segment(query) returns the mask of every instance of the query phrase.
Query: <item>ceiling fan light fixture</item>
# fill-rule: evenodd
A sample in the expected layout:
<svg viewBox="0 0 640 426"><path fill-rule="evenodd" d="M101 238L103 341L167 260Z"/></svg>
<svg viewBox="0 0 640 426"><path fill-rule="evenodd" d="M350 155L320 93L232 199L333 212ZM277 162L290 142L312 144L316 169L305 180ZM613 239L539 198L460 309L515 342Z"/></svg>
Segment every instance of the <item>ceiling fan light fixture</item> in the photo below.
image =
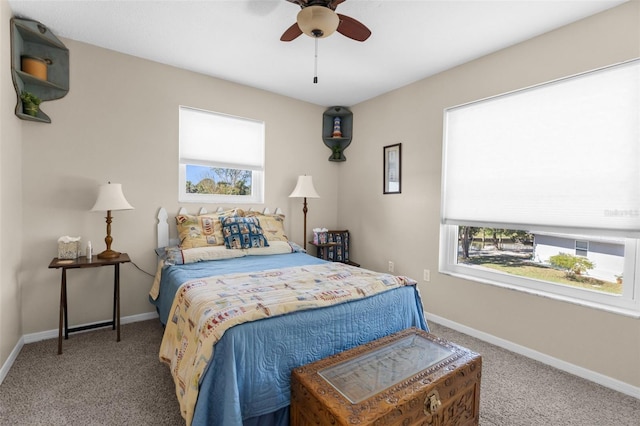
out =
<svg viewBox="0 0 640 426"><path fill-rule="evenodd" d="M316 6L308 6L301 9L297 16L297 23L301 31L305 34L313 38L324 38L329 36L335 32L339 24L339 17L335 12L327 7L315 5Z"/></svg>

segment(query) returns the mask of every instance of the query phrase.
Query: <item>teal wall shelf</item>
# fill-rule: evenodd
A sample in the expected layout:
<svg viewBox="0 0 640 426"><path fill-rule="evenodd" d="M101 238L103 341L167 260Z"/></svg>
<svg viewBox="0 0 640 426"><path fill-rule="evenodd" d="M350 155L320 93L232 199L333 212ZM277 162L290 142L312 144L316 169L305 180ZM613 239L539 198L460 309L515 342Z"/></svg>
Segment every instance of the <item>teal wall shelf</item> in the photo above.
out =
<svg viewBox="0 0 640 426"><path fill-rule="evenodd" d="M350 145L352 140L353 122L353 114L347 107L335 106L327 109L323 115L323 132L322 136L324 143L333 151L328 161L339 162L347 161L343 151ZM337 116L340 123L339 130L339 134L337 133L334 124Z"/></svg>

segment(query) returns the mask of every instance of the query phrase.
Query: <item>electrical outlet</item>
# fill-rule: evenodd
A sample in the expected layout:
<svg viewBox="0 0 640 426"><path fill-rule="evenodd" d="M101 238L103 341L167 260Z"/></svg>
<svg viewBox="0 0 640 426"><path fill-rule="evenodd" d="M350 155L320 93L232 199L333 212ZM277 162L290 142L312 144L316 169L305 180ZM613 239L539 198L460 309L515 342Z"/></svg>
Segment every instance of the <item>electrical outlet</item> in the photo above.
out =
<svg viewBox="0 0 640 426"><path fill-rule="evenodd" d="M423 280L429 282L430 280L430 270L426 269L424 269L423 274Z"/></svg>
<svg viewBox="0 0 640 426"><path fill-rule="evenodd" d="M395 268L394 262L390 261L388 263L388 271L390 272L394 272L394 266Z"/></svg>

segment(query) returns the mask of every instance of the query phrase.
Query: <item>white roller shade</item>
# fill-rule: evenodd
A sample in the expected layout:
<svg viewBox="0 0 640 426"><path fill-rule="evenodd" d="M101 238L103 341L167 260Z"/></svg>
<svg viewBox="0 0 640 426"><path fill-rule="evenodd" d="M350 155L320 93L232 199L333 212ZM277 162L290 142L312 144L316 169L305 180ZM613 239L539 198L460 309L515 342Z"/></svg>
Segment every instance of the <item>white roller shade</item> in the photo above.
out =
<svg viewBox="0 0 640 426"><path fill-rule="evenodd" d="M180 107L179 117L180 123L180 162L198 165L211 165L215 163L215 167L234 168L260 171L264 169L264 126L263 122L184 107Z"/></svg>
<svg viewBox="0 0 640 426"><path fill-rule="evenodd" d="M445 110L443 158L442 222L446 224L491 225L525 230L542 229L611 234L630 237L640 235L640 62L636 60Z"/></svg>

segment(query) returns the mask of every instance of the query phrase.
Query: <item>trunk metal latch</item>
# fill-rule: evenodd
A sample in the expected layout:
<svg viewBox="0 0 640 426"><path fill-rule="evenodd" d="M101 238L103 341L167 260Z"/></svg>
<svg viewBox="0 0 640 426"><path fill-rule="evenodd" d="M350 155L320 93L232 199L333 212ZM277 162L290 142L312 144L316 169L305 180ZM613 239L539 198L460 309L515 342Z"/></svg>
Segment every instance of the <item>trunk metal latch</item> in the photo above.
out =
<svg viewBox="0 0 640 426"><path fill-rule="evenodd" d="M424 413L428 415L434 415L441 406L442 405L438 391L434 389L434 390L429 393L426 398L424 404Z"/></svg>

